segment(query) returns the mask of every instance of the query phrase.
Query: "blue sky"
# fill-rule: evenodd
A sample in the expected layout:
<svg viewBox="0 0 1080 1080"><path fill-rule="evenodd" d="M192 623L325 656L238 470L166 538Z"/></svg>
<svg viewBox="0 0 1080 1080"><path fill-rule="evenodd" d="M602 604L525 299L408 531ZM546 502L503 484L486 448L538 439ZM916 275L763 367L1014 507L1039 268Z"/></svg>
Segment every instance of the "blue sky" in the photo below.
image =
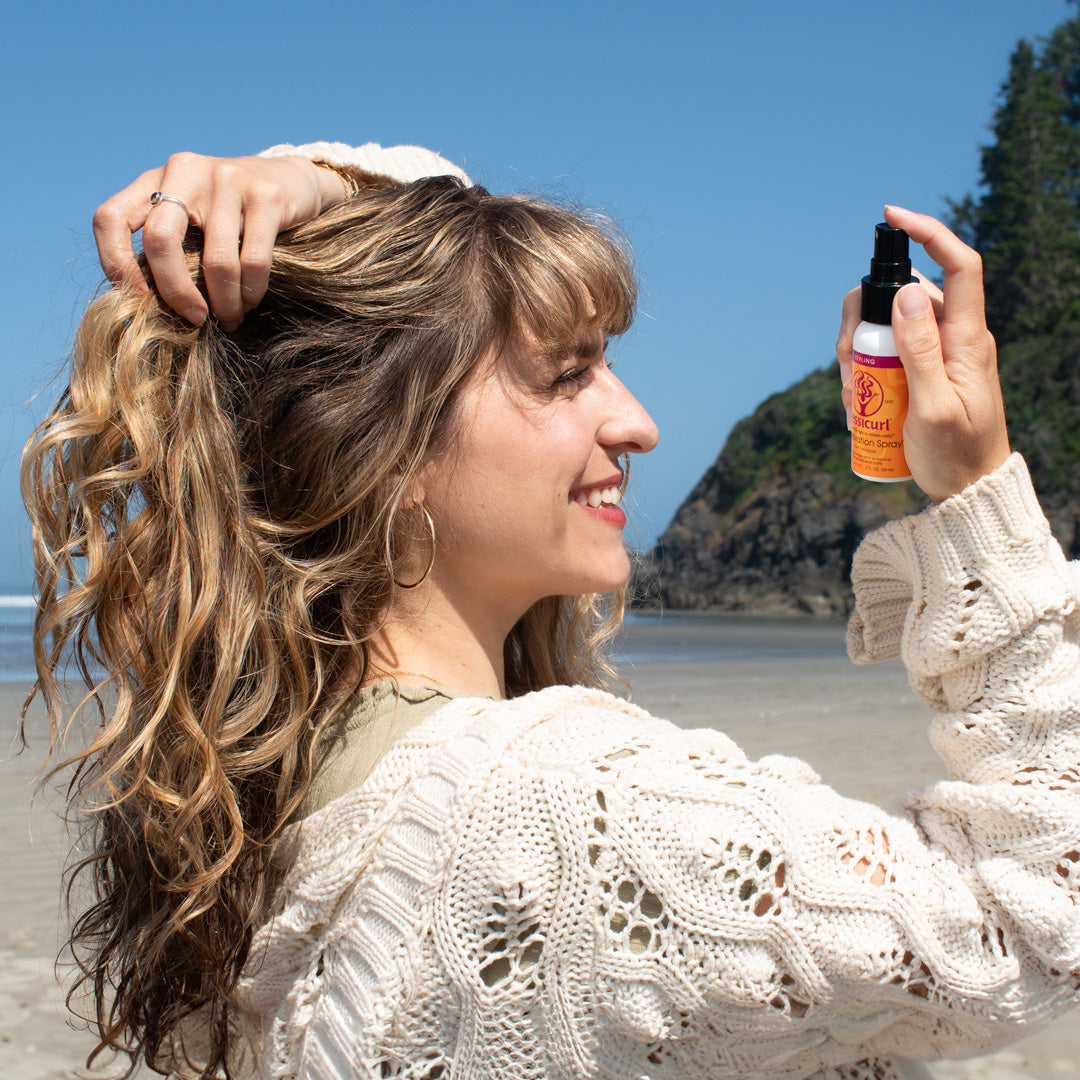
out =
<svg viewBox="0 0 1080 1080"><path fill-rule="evenodd" d="M55 381L81 308L100 283L89 222L96 204L172 151L244 154L281 141L416 143L440 150L492 189L547 193L608 211L635 246L642 283L641 315L616 352L620 374L652 411L661 431L660 448L635 464L634 536L651 542L719 450L732 424L764 398L831 359L842 295L867 269L875 223L887 201L933 213L974 186L997 90L1017 38L1043 36L1074 10L1061 0L946 0L713 3L577 2L335 3L44 3L10 6L0 47L0 81L7 149L0 190L6 210L0 269L7 327L0 362L0 588L29 582L29 543L18 500L17 469L21 445L60 387Z"/></svg>

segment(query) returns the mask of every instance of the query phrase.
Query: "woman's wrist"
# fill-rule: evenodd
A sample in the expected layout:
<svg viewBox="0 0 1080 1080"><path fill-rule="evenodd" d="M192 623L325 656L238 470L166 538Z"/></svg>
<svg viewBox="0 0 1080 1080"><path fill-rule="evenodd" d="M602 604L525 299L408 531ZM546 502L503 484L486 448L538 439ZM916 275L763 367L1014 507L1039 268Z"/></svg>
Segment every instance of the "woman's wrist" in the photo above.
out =
<svg viewBox="0 0 1080 1080"><path fill-rule="evenodd" d="M356 195L360 187L347 172L331 163L319 160L312 160L311 163L315 168L318 175L319 190L321 202L320 213L325 211Z"/></svg>

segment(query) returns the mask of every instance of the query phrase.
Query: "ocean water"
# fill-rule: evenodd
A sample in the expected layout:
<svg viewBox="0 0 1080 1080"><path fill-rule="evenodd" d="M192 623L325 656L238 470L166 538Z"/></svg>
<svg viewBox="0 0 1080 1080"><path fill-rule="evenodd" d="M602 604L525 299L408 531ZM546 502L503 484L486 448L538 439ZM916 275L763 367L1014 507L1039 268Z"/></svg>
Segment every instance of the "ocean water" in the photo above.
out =
<svg viewBox="0 0 1080 1080"><path fill-rule="evenodd" d="M830 658L845 655L845 624L839 620L791 617L786 618L732 614L666 613L661 615L628 614L615 646L615 661L630 664L657 662L737 662L741 660Z"/></svg>
<svg viewBox="0 0 1080 1080"><path fill-rule="evenodd" d="M651 662L737 661L743 659L832 656L842 650L843 627L828 620L757 618L750 616L679 614L668 613L661 616L629 614L614 647L616 663L638 664ZM23 683L35 679L31 638L35 606L32 596L16 590L0 593L0 683Z"/></svg>
<svg viewBox="0 0 1080 1080"><path fill-rule="evenodd" d="M32 628L35 611L35 604L32 596L15 592L0 594L0 682L30 682L35 678L32 649Z"/></svg>
<svg viewBox="0 0 1080 1080"><path fill-rule="evenodd" d="M20 591L0 591L0 683L32 683L36 677L33 659L32 632L36 606L33 596ZM62 677L79 678L76 667L70 664L62 669Z"/></svg>

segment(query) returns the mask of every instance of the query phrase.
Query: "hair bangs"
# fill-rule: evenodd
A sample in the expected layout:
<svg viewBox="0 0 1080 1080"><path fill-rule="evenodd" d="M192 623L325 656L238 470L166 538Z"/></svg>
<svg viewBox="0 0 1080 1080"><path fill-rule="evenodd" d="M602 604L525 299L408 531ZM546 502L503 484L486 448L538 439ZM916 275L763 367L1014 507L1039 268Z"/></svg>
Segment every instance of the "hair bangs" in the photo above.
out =
<svg viewBox="0 0 1080 1080"><path fill-rule="evenodd" d="M637 290L631 253L624 237L608 219L522 197L501 198L490 221L492 258L488 271L492 276L492 307L506 320L502 329L507 338L522 334L544 359L562 358L572 352L583 327L598 327L605 336L619 336L628 330L635 314Z"/></svg>

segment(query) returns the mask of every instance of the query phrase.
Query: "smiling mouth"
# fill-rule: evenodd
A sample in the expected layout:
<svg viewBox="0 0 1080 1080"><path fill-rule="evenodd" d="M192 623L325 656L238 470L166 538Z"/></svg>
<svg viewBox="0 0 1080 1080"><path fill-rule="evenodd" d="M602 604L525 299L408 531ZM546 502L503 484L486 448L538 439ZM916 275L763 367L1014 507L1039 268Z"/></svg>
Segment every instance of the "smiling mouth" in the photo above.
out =
<svg viewBox="0 0 1080 1080"><path fill-rule="evenodd" d="M603 506L618 507L622 499L622 492L619 485L610 485L603 487L595 487L589 490L582 490L572 495L572 499L580 505L595 508Z"/></svg>

